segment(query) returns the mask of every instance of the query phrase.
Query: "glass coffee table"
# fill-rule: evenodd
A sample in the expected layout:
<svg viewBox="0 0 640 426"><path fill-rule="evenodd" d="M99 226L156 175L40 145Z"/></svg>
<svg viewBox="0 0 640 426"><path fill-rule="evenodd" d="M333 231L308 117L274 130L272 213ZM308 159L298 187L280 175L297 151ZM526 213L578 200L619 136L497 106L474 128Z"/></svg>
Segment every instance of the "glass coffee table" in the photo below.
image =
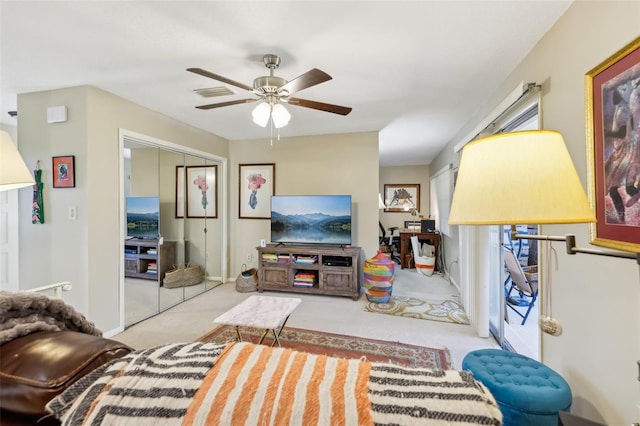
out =
<svg viewBox="0 0 640 426"><path fill-rule="evenodd" d="M271 330L274 336L274 341L271 346L280 346L279 336L283 329L290 315L302 301L298 298L278 297L258 295L253 295L226 312L214 319L215 323L234 326L236 331L237 340L242 342L243 338L240 332L240 327L248 327L265 329L258 343L260 345Z"/></svg>

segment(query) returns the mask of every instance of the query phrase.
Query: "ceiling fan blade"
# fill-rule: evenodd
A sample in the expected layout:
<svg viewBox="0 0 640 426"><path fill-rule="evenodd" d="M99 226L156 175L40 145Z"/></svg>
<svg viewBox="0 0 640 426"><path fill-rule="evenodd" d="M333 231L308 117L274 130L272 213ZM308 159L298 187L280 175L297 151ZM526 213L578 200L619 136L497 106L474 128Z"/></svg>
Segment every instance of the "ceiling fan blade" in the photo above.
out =
<svg viewBox="0 0 640 426"><path fill-rule="evenodd" d="M198 109L206 110L216 108L228 106L240 104L251 103L256 101L259 99L240 99L242 100L237 100L224 102L220 103L212 104L197 106L195 107Z"/></svg>
<svg viewBox="0 0 640 426"><path fill-rule="evenodd" d="M294 93L305 89L324 82L332 79L333 78L326 73L318 69L315 68L295 78L282 86L278 88L278 92L285 90L289 93Z"/></svg>
<svg viewBox="0 0 640 426"><path fill-rule="evenodd" d="M247 85L235 81L219 75L215 74L200 68L187 68L187 72L188 71L207 77L217 80L221 82L229 84L249 91L253 91L253 88Z"/></svg>
<svg viewBox="0 0 640 426"><path fill-rule="evenodd" d="M289 98L288 103L292 105L315 109L333 113L341 115L348 115L352 111L352 107L347 107L325 103L309 100L297 98Z"/></svg>

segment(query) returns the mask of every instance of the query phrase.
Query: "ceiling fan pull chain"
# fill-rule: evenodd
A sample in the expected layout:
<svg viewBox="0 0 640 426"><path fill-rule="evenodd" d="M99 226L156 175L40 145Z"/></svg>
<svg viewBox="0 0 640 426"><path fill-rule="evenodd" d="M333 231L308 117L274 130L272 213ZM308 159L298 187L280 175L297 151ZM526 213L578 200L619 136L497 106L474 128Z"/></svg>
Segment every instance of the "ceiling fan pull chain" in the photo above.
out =
<svg viewBox="0 0 640 426"><path fill-rule="evenodd" d="M273 120L274 119L270 118L270 145L273 146L273 129L274 127Z"/></svg>

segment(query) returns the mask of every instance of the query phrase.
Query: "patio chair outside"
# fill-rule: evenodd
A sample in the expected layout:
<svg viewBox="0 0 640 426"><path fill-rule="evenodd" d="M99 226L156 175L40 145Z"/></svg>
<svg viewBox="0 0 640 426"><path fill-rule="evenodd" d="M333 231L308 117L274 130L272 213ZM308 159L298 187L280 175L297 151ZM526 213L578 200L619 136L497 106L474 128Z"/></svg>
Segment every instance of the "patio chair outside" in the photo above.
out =
<svg viewBox="0 0 640 426"><path fill-rule="evenodd" d="M509 275L504 285L511 284L508 290L505 289L506 293L506 305L522 318L521 325L524 325L538 297L538 276L537 265L527 267L524 269L518 261L513 251L504 246L504 259L506 268ZM511 295L514 290L518 293L518 297ZM526 310L523 314L520 310L526 307Z"/></svg>

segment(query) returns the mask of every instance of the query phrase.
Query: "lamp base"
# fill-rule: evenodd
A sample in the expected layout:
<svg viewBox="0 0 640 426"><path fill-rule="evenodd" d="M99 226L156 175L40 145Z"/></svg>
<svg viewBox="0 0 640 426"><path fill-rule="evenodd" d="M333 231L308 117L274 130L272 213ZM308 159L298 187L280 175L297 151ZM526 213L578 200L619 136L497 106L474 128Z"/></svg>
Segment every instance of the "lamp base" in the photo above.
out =
<svg viewBox="0 0 640 426"><path fill-rule="evenodd" d="M545 333L555 336L561 335L563 331L562 326L558 320L552 317L546 316L542 316L539 321L539 325L541 330Z"/></svg>

